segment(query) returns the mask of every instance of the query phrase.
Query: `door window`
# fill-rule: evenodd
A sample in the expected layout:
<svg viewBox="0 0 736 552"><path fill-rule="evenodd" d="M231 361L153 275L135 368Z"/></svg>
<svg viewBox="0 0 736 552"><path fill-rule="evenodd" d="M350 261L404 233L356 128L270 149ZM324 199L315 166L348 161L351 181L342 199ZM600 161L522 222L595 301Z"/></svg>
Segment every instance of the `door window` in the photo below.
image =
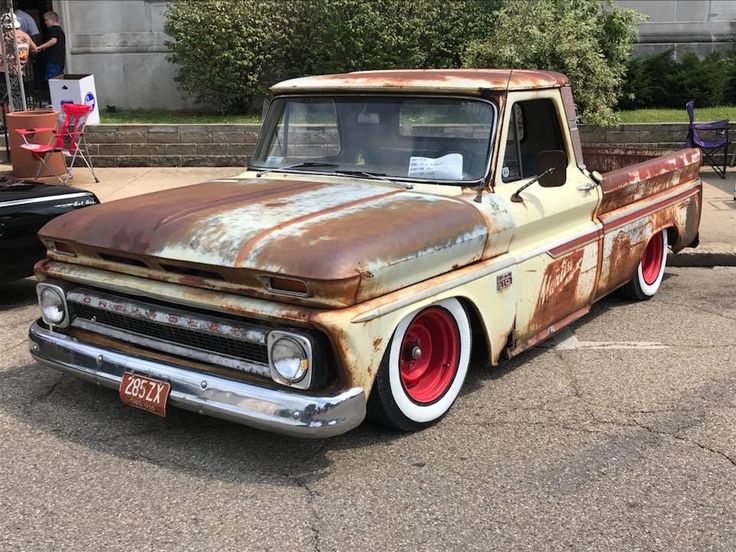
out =
<svg viewBox="0 0 736 552"><path fill-rule="evenodd" d="M517 102L512 106L502 170L502 181L509 182L537 175L537 160L540 152L550 150L566 150L564 143L562 131L554 102L550 99L537 99Z"/></svg>

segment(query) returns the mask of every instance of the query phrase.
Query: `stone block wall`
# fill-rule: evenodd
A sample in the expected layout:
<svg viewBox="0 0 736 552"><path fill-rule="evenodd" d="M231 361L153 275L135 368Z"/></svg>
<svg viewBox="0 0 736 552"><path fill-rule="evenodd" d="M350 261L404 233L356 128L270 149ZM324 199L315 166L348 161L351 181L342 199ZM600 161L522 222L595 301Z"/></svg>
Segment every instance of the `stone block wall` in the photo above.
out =
<svg viewBox="0 0 736 552"><path fill-rule="evenodd" d="M603 128L586 125L579 125L582 144L607 144L615 146L636 146L648 149L670 149L684 147L685 140L688 132L688 125L683 123L664 123L658 124L637 123L633 124L625 124L607 128Z"/></svg>
<svg viewBox="0 0 736 552"><path fill-rule="evenodd" d="M94 164L101 167L154 166L210 166L243 167L254 150L260 126L256 124L231 125L225 124L203 124L199 125L101 125L87 128L87 139ZM626 124L608 128L602 128L580 125L582 144L602 144L613 146L649 149L674 149L683 147L688 128L688 124L678 123L660 124ZM732 126L731 132L732 140L736 141L736 127ZM317 133L318 138L323 134Z"/></svg>
<svg viewBox="0 0 736 552"><path fill-rule="evenodd" d="M106 167L155 166L179 167L196 166L226 166L241 167L245 165L247 157L253 153L260 125L251 125L204 124L202 125L103 125L87 127L87 141L95 166Z"/></svg>

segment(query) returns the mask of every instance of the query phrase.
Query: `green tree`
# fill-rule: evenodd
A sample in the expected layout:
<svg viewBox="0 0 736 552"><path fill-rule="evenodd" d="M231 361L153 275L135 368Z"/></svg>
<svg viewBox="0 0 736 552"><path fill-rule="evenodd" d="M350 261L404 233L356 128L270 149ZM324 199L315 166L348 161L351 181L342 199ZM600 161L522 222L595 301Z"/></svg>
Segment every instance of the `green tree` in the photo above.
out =
<svg viewBox="0 0 736 552"><path fill-rule="evenodd" d="M184 93L194 97L208 108L216 111L237 113L247 111L258 94L262 93L266 83L279 77L280 69L292 39L292 11L283 8L291 3L272 0L176 0L168 6L164 31L170 38L166 44L171 53L170 60L177 65L177 82Z"/></svg>
<svg viewBox="0 0 736 552"><path fill-rule="evenodd" d="M486 37L472 41L467 48L464 59L467 67L507 67L552 70L564 73L570 78L580 119L587 123L609 125L617 121L614 108L621 91L626 70L626 65L640 16L634 11L617 8L612 0L516 0L506 3L496 14L495 27Z"/></svg>
<svg viewBox="0 0 736 552"><path fill-rule="evenodd" d="M617 9L612 0L229 0L173 0L168 7L165 26L172 61L177 64L177 80L182 91L212 109L235 113L251 110L254 100L265 93L270 85L282 79L304 75L375 69L408 68L502 67L550 69L567 73L573 84L582 121L607 124L615 120L613 108L619 95L626 62L634 36L637 18L634 11Z"/></svg>
<svg viewBox="0 0 736 552"><path fill-rule="evenodd" d="M170 60L177 64L177 80L182 91L210 107L224 111L237 112L249 109L254 99L265 92L270 85L281 79L306 75L372 69L401 68L460 67L467 43L483 36L493 28L493 16L500 0L348 0L173 0L167 11L165 29L170 38L167 45L171 52Z"/></svg>

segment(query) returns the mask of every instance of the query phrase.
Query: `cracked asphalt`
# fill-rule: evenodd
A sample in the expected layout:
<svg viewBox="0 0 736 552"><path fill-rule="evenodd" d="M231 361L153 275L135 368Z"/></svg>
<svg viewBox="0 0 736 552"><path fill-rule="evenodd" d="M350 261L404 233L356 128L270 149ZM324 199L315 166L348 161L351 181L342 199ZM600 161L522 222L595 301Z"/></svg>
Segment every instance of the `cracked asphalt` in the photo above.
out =
<svg viewBox="0 0 736 552"><path fill-rule="evenodd" d="M635 304L607 298L558 339L495 368L473 367L458 403L443 421L422 433L401 435L365 424L351 433L328 441L303 441L270 434L172 409L166 420L123 406L114 392L67 377L34 363L27 352L26 331L36 312L33 282L28 280L0 288L0 330L3 334L0 379L0 547L4 550L548 550L648 550L677 551L736 550L736 354L736 268L668 268L664 285L654 300Z"/></svg>

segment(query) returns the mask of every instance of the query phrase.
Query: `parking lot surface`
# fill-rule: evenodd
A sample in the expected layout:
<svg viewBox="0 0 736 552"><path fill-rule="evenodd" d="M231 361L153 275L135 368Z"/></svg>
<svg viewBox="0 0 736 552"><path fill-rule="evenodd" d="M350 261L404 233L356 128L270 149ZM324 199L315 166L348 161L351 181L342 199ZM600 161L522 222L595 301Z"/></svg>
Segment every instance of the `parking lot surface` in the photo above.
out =
<svg viewBox="0 0 736 552"><path fill-rule="evenodd" d="M734 550L736 546L736 374L736 268L669 268L659 294L650 302L630 303L611 298L598 303L590 314L551 341L496 368L473 367L458 402L445 419L422 433L403 435L365 424L348 434L326 441L296 440L172 409L165 420L122 405L115 393L37 365L27 351L26 331L37 313L33 280L0 287L0 328L3 338L0 378L0 550L432 550Z"/></svg>

